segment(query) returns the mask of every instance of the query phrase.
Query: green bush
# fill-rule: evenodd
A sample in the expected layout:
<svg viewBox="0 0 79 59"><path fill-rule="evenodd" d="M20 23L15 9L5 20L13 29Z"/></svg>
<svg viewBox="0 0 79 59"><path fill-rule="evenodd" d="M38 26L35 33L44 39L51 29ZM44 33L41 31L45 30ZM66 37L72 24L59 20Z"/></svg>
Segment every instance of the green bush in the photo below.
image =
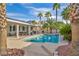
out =
<svg viewBox="0 0 79 59"><path fill-rule="evenodd" d="M64 35L64 39L70 41L71 41L71 28L70 24L66 24L62 26L60 30L60 34L63 35Z"/></svg>

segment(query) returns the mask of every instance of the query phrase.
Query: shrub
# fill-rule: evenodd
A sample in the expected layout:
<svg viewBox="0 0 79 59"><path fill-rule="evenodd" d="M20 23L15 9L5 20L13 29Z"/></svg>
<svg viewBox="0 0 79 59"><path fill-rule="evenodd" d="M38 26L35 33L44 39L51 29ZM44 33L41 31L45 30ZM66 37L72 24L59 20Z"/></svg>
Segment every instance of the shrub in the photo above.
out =
<svg viewBox="0 0 79 59"><path fill-rule="evenodd" d="M64 24L60 30L61 35L64 35L64 39L70 41L71 41L71 28L70 24L65 24L65 26Z"/></svg>
<svg viewBox="0 0 79 59"><path fill-rule="evenodd" d="M23 56L24 54L24 50L15 48L11 49L7 49L7 54L5 55L1 55L4 56Z"/></svg>

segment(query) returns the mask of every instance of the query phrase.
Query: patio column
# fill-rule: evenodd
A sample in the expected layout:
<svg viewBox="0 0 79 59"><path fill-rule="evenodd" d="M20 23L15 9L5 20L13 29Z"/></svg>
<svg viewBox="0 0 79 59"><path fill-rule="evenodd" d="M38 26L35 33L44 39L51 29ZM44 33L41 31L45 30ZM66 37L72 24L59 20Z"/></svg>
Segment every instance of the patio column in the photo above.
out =
<svg viewBox="0 0 79 59"><path fill-rule="evenodd" d="M31 26L28 26L28 33L30 36L31 32Z"/></svg>
<svg viewBox="0 0 79 59"><path fill-rule="evenodd" d="M36 34L38 34L38 26L36 27L37 31L36 29Z"/></svg>
<svg viewBox="0 0 79 59"><path fill-rule="evenodd" d="M16 37L19 38L19 25L17 23L16 28Z"/></svg>

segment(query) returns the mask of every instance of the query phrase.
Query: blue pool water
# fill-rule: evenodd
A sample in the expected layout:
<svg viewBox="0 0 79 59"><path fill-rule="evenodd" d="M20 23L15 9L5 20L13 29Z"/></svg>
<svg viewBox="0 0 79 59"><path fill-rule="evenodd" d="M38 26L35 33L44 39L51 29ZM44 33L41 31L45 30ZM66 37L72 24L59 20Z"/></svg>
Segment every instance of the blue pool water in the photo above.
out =
<svg viewBox="0 0 79 59"><path fill-rule="evenodd" d="M24 41L33 42L45 42L58 43L59 41L59 35L55 35L49 34L51 35L44 35L38 36L34 38L27 39Z"/></svg>

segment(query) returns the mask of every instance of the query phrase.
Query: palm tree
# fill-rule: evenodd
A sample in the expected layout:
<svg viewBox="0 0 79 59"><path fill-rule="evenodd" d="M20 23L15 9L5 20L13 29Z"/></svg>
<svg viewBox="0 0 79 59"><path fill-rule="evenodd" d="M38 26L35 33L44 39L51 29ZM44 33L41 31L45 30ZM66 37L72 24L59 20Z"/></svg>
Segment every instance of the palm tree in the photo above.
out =
<svg viewBox="0 0 79 59"><path fill-rule="evenodd" d="M1 55L5 55L7 52L6 53L7 45L7 41L6 43L7 39L7 26L6 13L5 8L6 10L6 4L4 3L0 3L0 53Z"/></svg>
<svg viewBox="0 0 79 59"><path fill-rule="evenodd" d="M60 9L60 4L58 3L54 3L53 8L53 10L56 10L56 21L57 21L58 9Z"/></svg>
<svg viewBox="0 0 79 59"><path fill-rule="evenodd" d="M38 13L38 16L40 20L40 25L41 23L41 22L43 14L41 13L42 12Z"/></svg>
<svg viewBox="0 0 79 59"><path fill-rule="evenodd" d="M43 29L44 28L50 29L50 33L52 33L52 30L57 28L57 26L56 21L52 20L53 19L48 19L47 22L43 25Z"/></svg>
<svg viewBox="0 0 79 59"><path fill-rule="evenodd" d="M70 54L69 52L69 55L79 55L79 51L78 53L79 49L78 51L79 47L78 49L79 45L79 4L77 3L72 3L67 7L68 9L68 11L66 11L67 14L71 24L72 37L71 46L69 50Z"/></svg>
<svg viewBox="0 0 79 59"><path fill-rule="evenodd" d="M46 22L49 20L52 15L50 12L46 12L45 15L46 19L47 18ZM49 30L49 27L47 27L47 30ZM44 25L45 25L45 24L44 23Z"/></svg>
<svg viewBox="0 0 79 59"><path fill-rule="evenodd" d="M32 24L36 25L34 24L36 24L38 23L34 20L33 19Z"/></svg>
<svg viewBox="0 0 79 59"><path fill-rule="evenodd" d="M42 27L42 28L48 32L48 27L49 29L48 23L44 23Z"/></svg>
<svg viewBox="0 0 79 59"><path fill-rule="evenodd" d="M56 22L57 20L58 16L57 18L58 13L58 9L60 9L60 4L58 3L54 3L53 8L53 10L56 10ZM56 31L57 33L57 28Z"/></svg>
<svg viewBox="0 0 79 59"><path fill-rule="evenodd" d="M49 12L47 12L46 11L45 16L47 19L48 21L49 19L49 18L53 15Z"/></svg>
<svg viewBox="0 0 79 59"><path fill-rule="evenodd" d="M40 20L39 24L41 25L42 20L41 22L43 14L40 12L38 15L38 16ZM43 32L41 31L42 27L40 25L40 33Z"/></svg>
<svg viewBox="0 0 79 59"><path fill-rule="evenodd" d="M69 16L68 17L69 12L69 8L67 7L62 11L61 15L66 22L66 24L68 24Z"/></svg>
<svg viewBox="0 0 79 59"><path fill-rule="evenodd" d="M79 52L78 51L79 51L78 49L79 49L78 47L79 45L78 44L79 43L79 4L78 3L73 3L69 5L70 12L69 12L69 18L71 22L71 30L72 30L72 49L70 49L72 51L72 50L75 51L75 54L77 54L78 56ZM73 55L74 55L74 52ZM77 54L78 53L78 54Z"/></svg>

